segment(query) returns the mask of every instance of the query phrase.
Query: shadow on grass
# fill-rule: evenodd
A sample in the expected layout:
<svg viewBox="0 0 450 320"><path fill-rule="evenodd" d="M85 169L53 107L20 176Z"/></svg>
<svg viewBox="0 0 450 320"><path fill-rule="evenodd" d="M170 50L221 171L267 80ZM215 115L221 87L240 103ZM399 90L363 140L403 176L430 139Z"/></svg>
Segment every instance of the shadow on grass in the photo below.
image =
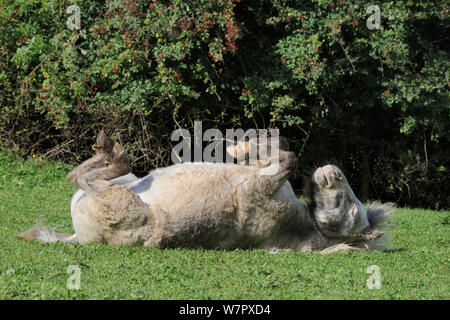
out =
<svg viewBox="0 0 450 320"><path fill-rule="evenodd" d="M395 248L391 249L387 249L382 252L388 253L399 252L403 252L407 250L404 248Z"/></svg>

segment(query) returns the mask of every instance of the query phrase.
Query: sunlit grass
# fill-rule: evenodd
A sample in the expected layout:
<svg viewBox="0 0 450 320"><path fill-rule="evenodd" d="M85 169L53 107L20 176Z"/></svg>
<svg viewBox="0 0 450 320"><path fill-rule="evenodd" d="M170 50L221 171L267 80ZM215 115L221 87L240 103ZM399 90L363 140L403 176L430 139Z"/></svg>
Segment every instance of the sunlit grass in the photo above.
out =
<svg viewBox="0 0 450 320"><path fill-rule="evenodd" d="M126 247L114 248L96 244L83 245L65 244L45 244L18 239L15 235L33 226L38 221L61 232L72 233L70 213L70 199L76 188L67 183L65 176L70 168L60 163L44 162L31 157L26 162L0 152L0 299L252 299L449 299L449 212L417 209L398 209L394 215L395 228L392 232L392 247L400 250L391 253L373 252L360 252L341 254L322 255L314 253L290 253L272 254L257 250L214 251L196 250L158 250L141 247ZM77 265L81 271L81 286L79 290L68 290L67 283L69 276L66 269L71 265ZM368 289L366 280L372 275L366 272L370 265L378 265L381 273L381 289Z"/></svg>

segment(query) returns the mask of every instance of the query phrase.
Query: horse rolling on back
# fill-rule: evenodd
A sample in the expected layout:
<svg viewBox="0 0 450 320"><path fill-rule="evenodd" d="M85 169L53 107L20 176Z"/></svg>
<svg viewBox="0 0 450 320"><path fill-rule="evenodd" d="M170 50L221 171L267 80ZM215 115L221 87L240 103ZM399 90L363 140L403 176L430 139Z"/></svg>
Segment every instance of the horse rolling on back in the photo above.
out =
<svg viewBox="0 0 450 320"><path fill-rule="evenodd" d="M57 241L83 243L96 242L114 246L123 245L142 245L154 248L173 248L177 247L214 249L257 248L272 251L318 251L324 253L368 249L384 249L385 236L380 227L393 210L393 205L376 203L366 210L355 196L342 172L335 166L329 165L317 169L312 178L313 189L312 204L308 206L298 201L288 180L296 165L295 154L276 144L259 144L254 141L240 143L226 150L235 157L240 157L253 150L266 148L277 149L276 160L270 156L252 165L209 163L184 163L154 170L144 178L139 179L131 173L131 168L126 152L101 132L94 147L95 155L81 164L67 175L69 182L79 187L72 200L71 213L75 235L63 235L38 225L18 236L27 240L34 239L45 242Z"/></svg>

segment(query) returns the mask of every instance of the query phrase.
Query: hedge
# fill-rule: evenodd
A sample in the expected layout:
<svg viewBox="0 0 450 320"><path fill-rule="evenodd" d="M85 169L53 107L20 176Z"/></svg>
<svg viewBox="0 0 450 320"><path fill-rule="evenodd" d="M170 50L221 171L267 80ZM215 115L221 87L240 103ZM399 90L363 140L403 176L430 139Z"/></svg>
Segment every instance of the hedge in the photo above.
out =
<svg viewBox="0 0 450 320"><path fill-rule="evenodd" d="M321 0L284 1L276 0L166 0L59 1L55 0L0 0L0 133L1 145L25 156L33 155L76 163L89 156L96 133L103 128L128 149L136 172L142 173L152 168L170 165L171 132L179 127L193 131L193 121L203 120L203 129L214 128L279 128L299 157L299 168L291 180L298 191L316 166L329 162L341 166L361 200L378 199L394 201L400 205L450 209L450 103L448 86L450 78L448 24L449 3L444 1L394 1L374 2L380 13L380 28L368 28L375 15L367 1ZM81 29L68 28L77 16L71 4L80 7Z"/></svg>

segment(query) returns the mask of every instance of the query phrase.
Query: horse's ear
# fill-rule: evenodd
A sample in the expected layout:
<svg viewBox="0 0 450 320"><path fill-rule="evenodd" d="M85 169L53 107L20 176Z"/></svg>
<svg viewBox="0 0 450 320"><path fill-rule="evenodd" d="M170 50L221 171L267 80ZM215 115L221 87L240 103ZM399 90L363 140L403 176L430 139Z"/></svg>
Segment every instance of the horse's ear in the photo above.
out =
<svg viewBox="0 0 450 320"><path fill-rule="evenodd" d="M92 147L96 152L97 153L105 152L108 153L112 151L114 143L105 133L103 129L98 133L97 137L96 142Z"/></svg>
<svg viewBox="0 0 450 320"><path fill-rule="evenodd" d="M117 143L116 142L113 148L113 152L116 154L118 154L122 152L123 150L119 144Z"/></svg>
<svg viewBox="0 0 450 320"><path fill-rule="evenodd" d="M114 159L120 157L128 159L126 150L121 147L118 143L115 143L115 144L112 151L111 156Z"/></svg>
<svg viewBox="0 0 450 320"><path fill-rule="evenodd" d="M106 142L107 137L103 129L101 130L100 131L97 136L96 144L100 145L104 144L105 140Z"/></svg>

